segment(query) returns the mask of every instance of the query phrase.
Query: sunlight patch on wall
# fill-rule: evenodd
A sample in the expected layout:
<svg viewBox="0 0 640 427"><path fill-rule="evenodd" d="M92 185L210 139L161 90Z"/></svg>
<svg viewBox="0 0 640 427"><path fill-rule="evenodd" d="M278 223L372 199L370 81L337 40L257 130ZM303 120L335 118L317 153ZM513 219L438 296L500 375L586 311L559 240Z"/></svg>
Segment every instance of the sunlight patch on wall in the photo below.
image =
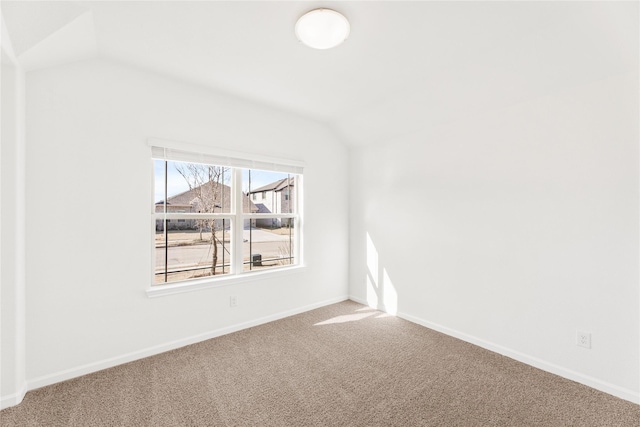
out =
<svg viewBox="0 0 640 427"><path fill-rule="evenodd" d="M366 290L366 301L369 306L377 308L379 304L378 292L378 288L376 284L372 280L371 276L367 275L366 279L367 283Z"/></svg>
<svg viewBox="0 0 640 427"><path fill-rule="evenodd" d="M366 235L367 243L367 265L369 274L373 277L377 287L378 265L378 253L376 248L368 232Z"/></svg>
<svg viewBox="0 0 640 427"><path fill-rule="evenodd" d="M383 304L386 312L392 315L397 315L398 297L397 292L387 272L386 267L383 270L383 278L381 288L382 286Z"/></svg>
<svg viewBox="0 0 640 427"><path fill-rule="evenodd" d="M366 286L366 300L368 305L374 307L381 309L392 315L396 315L398 308L398 294L394 285L386 268L380 265L380 260L378 251L368 231L366 234L366 259L367 263Z"/></svg>
<svg viewBox="0 0 640 427"><path fill-rule="evenodd" d="M378 271L378 253L368 232L366 235L366 256L367 260L366 293L366 300L368 305L374 307L378 307L379 300Z"/></svg>

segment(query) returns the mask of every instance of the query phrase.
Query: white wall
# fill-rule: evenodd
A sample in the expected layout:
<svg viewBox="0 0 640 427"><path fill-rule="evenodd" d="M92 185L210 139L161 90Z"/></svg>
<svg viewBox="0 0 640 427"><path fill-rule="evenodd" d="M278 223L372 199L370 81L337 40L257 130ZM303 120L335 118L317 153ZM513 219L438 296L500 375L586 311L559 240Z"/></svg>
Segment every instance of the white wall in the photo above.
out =
<svg viewBox="0 0 640 427"><path fill-rule="evenodd" d="M25 263L24 188L25 184L24 109L24 73L15 60L3 23L2 54L0 69L1 112L0 153L0 266L0 365L0 409L19 403L26 392L25 369Z"/></svg>
<svg viewBox="0 0 640 427"><path fill-rule="evenodd" d="M384 305L386 309L410 319L622 397L640 403L639 211L638 120L638 72L629 73L558 92L475 118L461 120L373 147L351 152L351 294L360 301ZM575 345L576 329L592 332L592 348L588 350Z"/></svg>
<svg viewBox="0 0 640 427"><path fill-rule="evenodd" d="M347 150L323 127L301 118L189 85L97 59L27 74L27 379L31 388L166 349L175 345L300 310L346 298L348 291L348 209L346 181ZM151 299L144 293L150 282L151 238L150 211L152 184L149 137L154 137L305 161L305 253L307 269L282 277ZM325 203L328 190L336 199L328 210ZM238 308L229 308L229 296L237 296Z"/></svg>

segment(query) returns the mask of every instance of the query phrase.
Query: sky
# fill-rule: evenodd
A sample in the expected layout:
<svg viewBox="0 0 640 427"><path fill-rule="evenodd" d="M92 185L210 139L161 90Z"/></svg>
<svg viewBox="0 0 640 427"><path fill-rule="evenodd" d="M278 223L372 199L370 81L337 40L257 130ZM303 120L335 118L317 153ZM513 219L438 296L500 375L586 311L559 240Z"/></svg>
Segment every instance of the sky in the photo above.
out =
<svg viewBox="0 0 640 427"><path fill-rule="evenodd" d="M176 195L189 190L186 180L177 171L175 165L182 163L169 161L167 167L167 189L168 197ZM286 173L264 171L258 170L251 170L251 188L255 189L265 185L287 177ZM158 202L164 199L164 160L154 160L154 183L155 187L154 194L154 203ZM243 170L243 191L248 192L248 170ZM225 183L229 186L229 181L225 178Z"/></svg>

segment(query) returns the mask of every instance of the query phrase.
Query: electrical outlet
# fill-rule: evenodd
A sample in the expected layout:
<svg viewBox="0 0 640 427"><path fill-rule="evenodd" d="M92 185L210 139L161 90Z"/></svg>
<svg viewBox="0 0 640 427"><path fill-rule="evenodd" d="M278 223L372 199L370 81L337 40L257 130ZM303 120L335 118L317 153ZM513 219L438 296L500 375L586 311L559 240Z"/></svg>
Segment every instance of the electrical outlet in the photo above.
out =
<svg viewBox="0 0 640 427"><path fill-rule="evenodd" d="M235 296L230 296L230 307L232 308L237 307L237 297Z"/></svg>
<svg viewBox="0 0 640 427"><path fill-rule="evenodd" d="M576 331L576 345L579 346L590 349L591 347L591 333L583 331Z"/></svg>

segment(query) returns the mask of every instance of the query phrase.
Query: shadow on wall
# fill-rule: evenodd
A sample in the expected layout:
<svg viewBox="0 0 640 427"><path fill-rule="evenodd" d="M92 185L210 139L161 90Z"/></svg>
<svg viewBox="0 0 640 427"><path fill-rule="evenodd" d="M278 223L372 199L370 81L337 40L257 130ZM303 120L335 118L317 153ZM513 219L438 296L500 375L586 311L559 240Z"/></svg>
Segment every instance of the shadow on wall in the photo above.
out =
<svg viewBox="0 0 640 427"><path fill-rule="evenodd" d="M390 278L387 269L380 262L379 257L379 253L368 231L366 234L366 258L367 262L366 287L366 300L368 305L379 309L393 315L397 315L398 301L398 296L397 291Z"/></svg>

